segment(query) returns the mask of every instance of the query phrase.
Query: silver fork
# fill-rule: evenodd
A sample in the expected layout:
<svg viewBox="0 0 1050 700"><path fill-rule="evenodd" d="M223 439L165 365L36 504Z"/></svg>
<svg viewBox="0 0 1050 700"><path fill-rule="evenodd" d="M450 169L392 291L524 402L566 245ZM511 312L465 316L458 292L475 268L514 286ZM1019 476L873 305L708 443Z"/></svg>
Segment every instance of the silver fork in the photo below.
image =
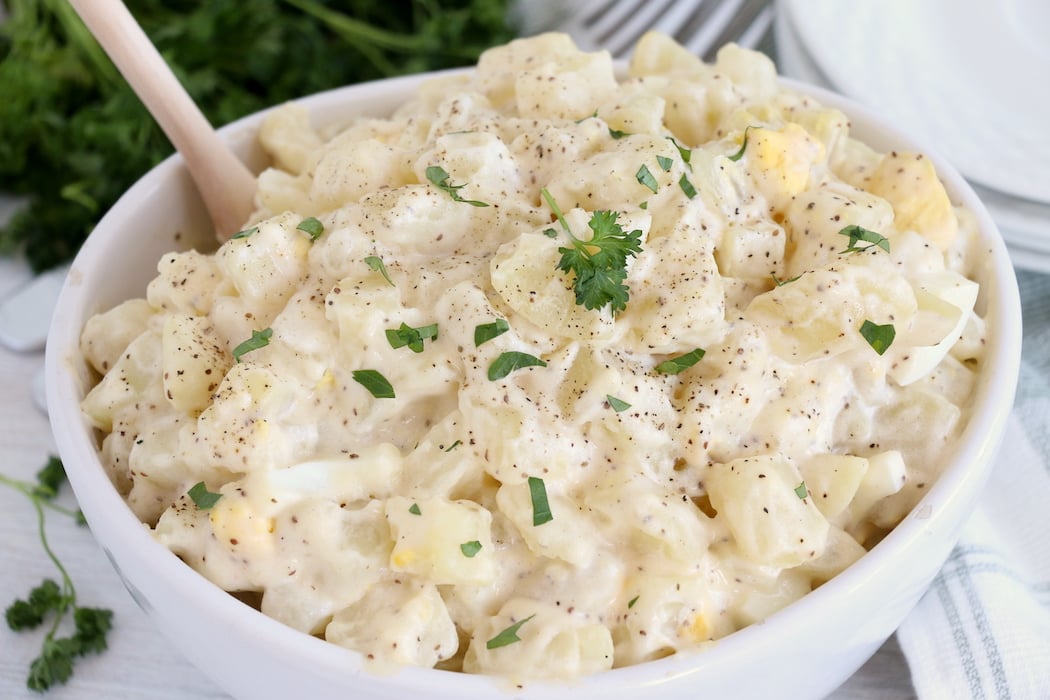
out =
<svg viewBox="0 0 1050 700"><path fill-rule="evenodd" d="M774 11L772 0L585 0L573 3L521 1L523 6L533 5L533 12L547 12L552 24L545 27L569 33L580 48L589 51L607 49L615 58L627 57L636 42L646 31L653 29L671 36L686 48L706 61L712 61L718 49L730 40L749 48L757 48L770 37Z"/></svg>

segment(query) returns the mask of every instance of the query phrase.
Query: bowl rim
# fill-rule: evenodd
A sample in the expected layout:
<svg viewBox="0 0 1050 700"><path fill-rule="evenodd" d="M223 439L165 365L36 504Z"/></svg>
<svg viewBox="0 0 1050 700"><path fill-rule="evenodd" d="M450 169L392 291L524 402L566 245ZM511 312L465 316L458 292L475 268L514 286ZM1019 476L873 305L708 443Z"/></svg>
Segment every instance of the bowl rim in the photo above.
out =
<svg viewBox="0 0 1050 700"><path fill-rule="evenodd" d="M826 107L840 109L865 130L875 130L902 149L910 147L929 155L953 202L967 207L976 215L981 243L988 245L986 277L994 283L981 294L989 294L989 334L994 336L972 402L985 409L972 411L945 468L912 511L877 546L833 579L765 619L720 639L705 648L680 652L670 657L585 676L568 683L535 680L515 695L549 699L574 697L584 691L615 695L614 690L693 674L724 664L744 651L774 645L814 614L877 586L888 576L886 561L921 548L931 534L965 517L991 473L1013 401L1020 365L1021 316L1016 278L1000 233L973 189L947 161L861 104L819 86L781 77L780 85L813 97ZM184 167L177 153L156 166L129 189L99 223L74 260L53 316L46 352L47 399L55 442L66 463L69 479L91 526L105 534L118 527L143 564L187 592L210 618L263 636L277 652L307 661L327 673L372 675L359 653L299 632L246 605L231 605L232 597L156 542L112 486L99 459L96 441L78 406L81 396L70 362L77 362L80 330L93 311L79 292L86 269L105 275L97 260L114 244L113 223L147 191L160 187ZM319 92L296 100L314 114L352 103L381 85L401 103L424 79L472 71L465 67L365 83ZM428 693L446 676L454 679L457 693L489 692L507 682L502 678L411 667L383 677L400 691ZM274 105L220 128L222 136L232 142L254 131Z"/></svg>

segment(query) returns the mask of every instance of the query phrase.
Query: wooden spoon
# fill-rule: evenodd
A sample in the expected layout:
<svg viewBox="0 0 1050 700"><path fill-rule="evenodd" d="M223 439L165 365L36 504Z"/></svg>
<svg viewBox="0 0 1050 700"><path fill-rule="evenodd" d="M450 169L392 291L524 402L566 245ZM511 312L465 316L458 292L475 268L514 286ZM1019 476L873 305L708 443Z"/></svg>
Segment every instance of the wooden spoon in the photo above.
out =
<svg viewBox="0 0 1050 700"><path fill-rule="evenodd" d="M256 184L254 176L221 139L189 95L121 0L70 0L71 4L182 156L209 213L220 241L227 239L242 227L252 214Z"/></svg>

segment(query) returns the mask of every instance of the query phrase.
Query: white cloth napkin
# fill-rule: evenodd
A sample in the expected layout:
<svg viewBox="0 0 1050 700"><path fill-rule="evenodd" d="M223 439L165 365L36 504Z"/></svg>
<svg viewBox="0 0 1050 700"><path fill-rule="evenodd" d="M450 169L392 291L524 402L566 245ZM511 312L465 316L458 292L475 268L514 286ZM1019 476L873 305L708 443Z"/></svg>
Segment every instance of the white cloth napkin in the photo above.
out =
<svg viewBox="0 0 1050 700"><path fill-rule="evenodd" d="M947 562L928 591L897 632L898 639L909 664L919 700L953 699L1044 700L1050 698L1050 471L1050 275L1023 272L1019 275L1022 297L1024 332L1021 375L1017 396L997 464L981 500Z"/></svg>

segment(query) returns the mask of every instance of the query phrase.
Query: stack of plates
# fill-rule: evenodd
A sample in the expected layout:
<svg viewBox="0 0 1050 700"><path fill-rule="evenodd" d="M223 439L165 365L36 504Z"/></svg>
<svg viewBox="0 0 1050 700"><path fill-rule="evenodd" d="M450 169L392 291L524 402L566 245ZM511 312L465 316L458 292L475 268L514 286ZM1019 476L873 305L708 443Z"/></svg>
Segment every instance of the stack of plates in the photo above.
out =
<svg viewBox="0 0 1050 700"><path fill-rule="evenodd" d="M947 158L970 181L998 224L1017 267L1050 272L1050 90L1044 76L1050 74L1050 46L1044 38L1050 27L1050 3L1041 1L937 0L865 0L849 3L838 0L777 0L775 36L778 63L781 74L832 89L870 106Z"/></svg>

